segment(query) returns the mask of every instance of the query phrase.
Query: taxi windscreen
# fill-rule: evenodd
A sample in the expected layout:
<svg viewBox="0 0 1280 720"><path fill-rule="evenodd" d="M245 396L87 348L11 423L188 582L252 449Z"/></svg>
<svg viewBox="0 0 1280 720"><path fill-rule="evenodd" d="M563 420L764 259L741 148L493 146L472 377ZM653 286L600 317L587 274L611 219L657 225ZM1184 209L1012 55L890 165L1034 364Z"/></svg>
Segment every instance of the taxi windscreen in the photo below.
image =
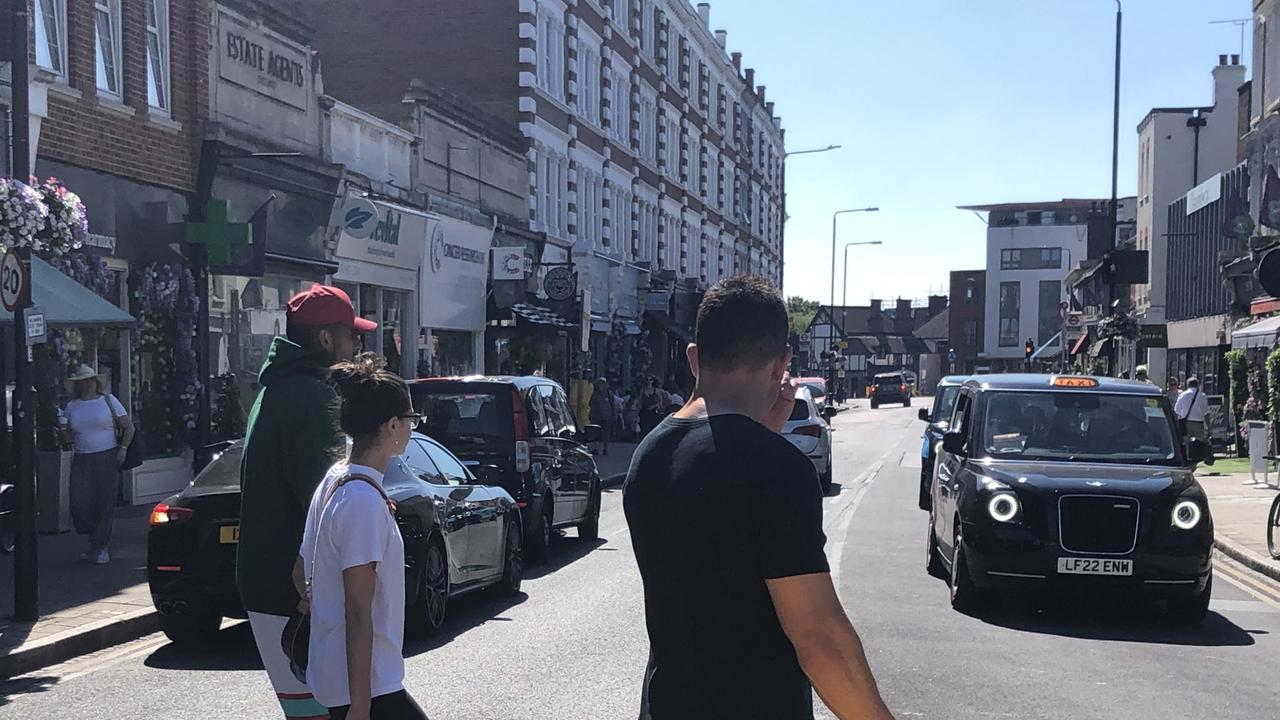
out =
<svg viewBox="0 0 1280 720"><path fill-rule="evenodd" d="M986 453L991 457L1003 459L1054 460L1178 465L1174 423L1159 399L1144 396L1075 392L997 392L988 396L982 437Z"/></svg>

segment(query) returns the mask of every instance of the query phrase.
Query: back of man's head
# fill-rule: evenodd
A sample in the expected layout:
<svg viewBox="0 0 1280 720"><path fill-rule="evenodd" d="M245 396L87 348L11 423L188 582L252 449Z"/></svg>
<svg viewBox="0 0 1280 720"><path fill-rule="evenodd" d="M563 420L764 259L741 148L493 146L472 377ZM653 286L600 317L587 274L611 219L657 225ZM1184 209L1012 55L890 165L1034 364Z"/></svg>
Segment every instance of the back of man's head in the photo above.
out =
<svg viewBox="0 0 1280 720"><path fill-rule="evenodd" d="M1199 378L1192 377L1188 379L1186 385L1188 389L1198 388L1200 384Z"/></svg>
<svg viewBox="0 0 1280 720"><path fill-rule="evenodd" d="M778 290L763 278L752 275L738 275L720 281L707 292L698 310L695 335L699 367L712 372L731 372L744 369L759 369L782 358L787 353L789 324L786 307Z"/></svg>

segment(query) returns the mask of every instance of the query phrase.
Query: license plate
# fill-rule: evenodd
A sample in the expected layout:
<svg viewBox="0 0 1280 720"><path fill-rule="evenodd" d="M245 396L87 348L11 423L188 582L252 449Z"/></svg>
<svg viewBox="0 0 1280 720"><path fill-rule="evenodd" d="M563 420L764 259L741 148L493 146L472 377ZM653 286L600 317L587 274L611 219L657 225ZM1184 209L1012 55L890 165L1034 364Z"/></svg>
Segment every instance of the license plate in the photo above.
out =
<svg viewBox="0 0 1280 720"><path fill-rule="evenodd" d="M239 537L239 525L234 526L224 526L220 528L219 538L220 544L237 544Z"/></svg>
<svg viewBox="0 0 1280 720"><path fill-rule="evenodd" d="M1106 559L1067 557L1058 558L1058 574L1119 576L1129 576L1133 574L1131 559Z"/></svg>

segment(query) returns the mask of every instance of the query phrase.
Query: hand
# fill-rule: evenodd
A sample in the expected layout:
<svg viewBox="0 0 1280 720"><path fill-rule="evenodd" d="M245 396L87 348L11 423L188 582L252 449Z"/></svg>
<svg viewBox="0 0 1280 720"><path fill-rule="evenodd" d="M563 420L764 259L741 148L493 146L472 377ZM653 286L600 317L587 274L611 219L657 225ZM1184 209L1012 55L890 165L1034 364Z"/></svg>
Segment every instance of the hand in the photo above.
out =
<svg viewBox="0 0 1280 720"><path fill-rule="evenodd" d="M763 424L775 432L781 432L785 424L791 416L794 406L797 389L797 385L788 373L784 373L777 398L765 417Z"/></svg>
<svg viewBox="0 0 1280 720"><path fill-rule="evenodd" d="M127 455L127 448L123 447L119 447L116 457L118 466L122 466L125 462Z"/></svg>
<svg viewBox="0 0 1280 720"><path fill-rule="evenodd" d="M370 704L366 703L362 705L352 703L346 716L347 720L370 720Z"/></svg>
<svg viewBox="0 0 1280 720"><path fill-rule="evenodd" d="M309 614L309 599L305 595L300 598L297 607L297 612L301 615L305 615Z"/></svg>

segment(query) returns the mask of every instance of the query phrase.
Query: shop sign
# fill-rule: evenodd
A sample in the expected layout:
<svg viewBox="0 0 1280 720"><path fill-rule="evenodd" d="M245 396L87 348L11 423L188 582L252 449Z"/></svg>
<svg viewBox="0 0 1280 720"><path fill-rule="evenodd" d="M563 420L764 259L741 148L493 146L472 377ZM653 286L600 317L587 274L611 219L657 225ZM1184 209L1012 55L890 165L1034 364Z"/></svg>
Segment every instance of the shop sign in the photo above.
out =
<svg viewBox="0 0 1280 720"><path fill-rule="evenodd" d="M493 228L446 217L432 217L427 222L427 247L422 252L422 266L419 276L419 317L421 325L426 328L471 331L481 331L485 327L490 253L493 237ZM522 257L524 248L514 248Z"/></svg>
<svg viewBox="0 0 1280 720"><path fill-rule="evenodd" d="M665 315L669 312L671 297L671 291L654 291L650 290L646 300L646 311L652 313Z"/></svg>
<svg viewBox="0 0 1280 720"><path fill-rule="evenodd" d="M241 86L304 111L308 110L310 63L307 52L225 11L220 11L218 19L219 35L219 75L224 80Z"/></svg>
<svg viewBox="0 0 1280 720"><path fill-rule="evenodd" d="M1168 339L1167 326L1163 324L1157 325L1144 325L1140 326L1140 334L1138 343L1148 348L1168 348Z"/></svg>
<svg viewBox="0 0 1280 720"><path fill-rule="evenodd" d="M576 284L573 272L569 267L560 266L552 268L546 273L543 282L544 291L549 299L558 302L566 301L572 297L576 288Z"/></svg>
<svg viewBox="0 0 1280 720"><path fill-rule="evenodd" d="M580 348L581 352L586 353L590 351L590 338L592 325L591 318L591 291L588 289L583 289L582 294L580 325Z"/></svg>
<svg viewBox="0 0 1280 720"><path fill-rule="evenodd" d="M417 270L421 261L428 230L428 216L384 203L373 203L377 211L376 222L367 236L362 238L348 232L345 219L346 213L342 215L340 237L337 252L339 259L348 259L412 270ZM363 235L370 223L366 220L361 222L357 232Z"/></svg>
<svg viewBox="0 0 1280 720"><path fill-rule="evenodd" d="M532 260L527 255L524 247L500 247L491 249L491 257L492 279L496 281L516 281L523 280L532 270Z"/></svg>
<svg viewBox="0 0 1280 720"><path fill-rule="evenodd" d="M103 250L110 254L114 254L116 250L117 237L93 233L89 233L84 242L84 246L91 247Z"/></svg>
<svg viewBox="0 0 1280 720"><path fill-rule="evenodd" d="M348 196L339 208L337 222L341 227L343 232L357 239L367 239L373 236L379 225L379 212L377 206L369 199L357 196Z"/></svg>
<svg viewBox="0 0 1280 720"><path fill-rule="evenodd" d="M1216 174L1187 193L1186 214L1189 216L1215 202L1221 198L1222 181L1221 174Z"/></svg>

